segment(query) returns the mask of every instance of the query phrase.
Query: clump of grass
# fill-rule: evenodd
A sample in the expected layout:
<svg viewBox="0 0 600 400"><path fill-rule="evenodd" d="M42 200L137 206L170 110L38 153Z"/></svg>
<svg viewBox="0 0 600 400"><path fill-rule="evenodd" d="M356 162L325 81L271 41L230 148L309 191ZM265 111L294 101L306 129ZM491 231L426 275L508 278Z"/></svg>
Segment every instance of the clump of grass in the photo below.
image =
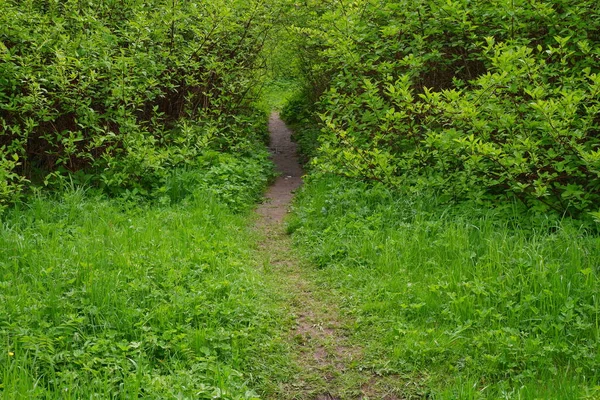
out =
<svg viewBox="0 0 600 400"><path fill-rule="evenodd" d="M160 188L153 193L161 204L174 204L186 198L195 191L201 189L213 195L231 210L237 213L247 211L257 203L262 197L263 193L269 182L276 175L268 152L263 146L251 146L247 154L240 152L236 154L213 151L207 151L197 159L196 167L174 169L165 180Z"/></svg>
<svg viewBox="0 0 600 400"><path fill-rule="evenodd" d="M301 90L301 85L296 80L289 78L275 78L267 82L263 88L262 97L258 105L260 109L264 110L267 114L273 111L281 111L295 94Z"/></svg>
<svg viewBox="0 0 600 400"><path fill-rule="evenodd" d="M357 319L356 338L366 342L371 359L370 367L383 373L411 373L428 383L435 398L579 398L598 395L600 312L599 290L600 238L572 221L559 221L541 218L528 219L506 210L485 210L473 205L451 206L441 204L432 196L403 195L379 186L331 177L311 179L300 196L289 229L294 232L298 244L321 270L323 279L341 293L345 309Z"/></svg>
<svg viewBox="0 0 600 400"><path fill-rule="evenodd" d="M251 399L259 397L251 388L261 385L263 363L280 351L273 334L279 318L266 294L265 283L252 262L252 235L247 228L247 215L233 212L208 189L194 190L173 205L136 203L127 208L120 202L95 197L79 188L54 197L38 196L3 213L0 229L0 365L0 398L139 398Z"/></svg>

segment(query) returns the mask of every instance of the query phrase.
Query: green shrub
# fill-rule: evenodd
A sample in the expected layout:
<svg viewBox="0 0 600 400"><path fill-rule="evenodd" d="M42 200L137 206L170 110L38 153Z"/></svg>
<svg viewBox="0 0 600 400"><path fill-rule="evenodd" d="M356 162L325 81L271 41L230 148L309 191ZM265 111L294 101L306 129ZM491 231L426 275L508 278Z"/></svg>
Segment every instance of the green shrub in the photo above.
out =
<svg viewBox="0 0 600 400"><path fill-rule="evenodd" d="M308 48L305 67L326 82L327 90L322 90L322 83L316 84L315 91L321 93L315 114L321 117L320 151L314 162L321 170L355 178L379 181L392 185L432 186L451 199L472 199L489 202L517 199L529 208L584 217L596 210L600 197L599 144L600 82L598 73L600 12L595 2L451 2L418 1L376 2L352 1L342 6L318 9L319 17L307 21L298 29L306 38L303 44Z"/></svg>
<svg viewBox="0 0 600 400"><path fill-rule="evenodd" d="M26 180L14 171L18 165L18 157L15 153L11 158L7 158L4 152L4 148L0 148L0 211L5 208L7 204L12 203L20 197L20 193Z"/></svg>
<svg viewBox="0 0 600 400"><path fill-rule="evenodd" d="M131 190L147 192L161 180L173 166L182 167L192 162L207 149L231 151L264 139L265 115L251 106L260 86L261 50L274 20L278 15L278 3L267 5L261 2L229 1L194 2L165 0L87 3L80 1L9 1L0 3L0 145L3 160L18 157L20 163L10 166L10 172L36 182L50 184L71 173L84 178L87 183L106 187L110 193ZM19 192L21 179L2 179L2 185L9 185L11 192Z"/></svg>

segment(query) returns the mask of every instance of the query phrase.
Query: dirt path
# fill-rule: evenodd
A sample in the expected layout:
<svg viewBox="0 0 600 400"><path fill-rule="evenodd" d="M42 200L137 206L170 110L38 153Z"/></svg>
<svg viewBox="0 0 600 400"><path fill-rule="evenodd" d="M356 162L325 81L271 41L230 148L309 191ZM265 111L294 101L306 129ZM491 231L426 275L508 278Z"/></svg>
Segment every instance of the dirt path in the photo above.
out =
<svg viewBox="0 0 600 400"><path fill-rule="evenodd" d="M293 197L293 191L300 187L302 180L303 171L300 165L297 155L297 146L291 139L291 132L280 118L278 113L272 113L269 123L269 130L271 138L270 149L274 163L276 164L277 170L280 174L275 183L271 186L266 194L266 201L258 208L257 212L261 217L259 223L265 227L276 227L282 224L283 217L286 215L289 205Z"/></svg>
<svg viewBox="0 0 600 400"><path fill-rule="evenodd" d="M265 202L257 210L258 216L257 227L265 235L260 247L267 261L272 279L288 300L287 308L296 321L289 334L291 351L298 367L297 375L284 382L278 382L276 392L271 398L280 400L291 399L315 400L380 399L392 400L397 399L389 385L361 370L359 361L362 357L362 350L359 346L351 344L347 335L349 322L340 314L334 295L327 288L318 285L314 269L300 262L294 254L290 238L285 232L284 219L293 196L293 191L300 187L302 172L296 153L296 145L290 140L291 133L280 118L275 112L271 117L269 125L273 158L281 175L267 193Z"/></svg>

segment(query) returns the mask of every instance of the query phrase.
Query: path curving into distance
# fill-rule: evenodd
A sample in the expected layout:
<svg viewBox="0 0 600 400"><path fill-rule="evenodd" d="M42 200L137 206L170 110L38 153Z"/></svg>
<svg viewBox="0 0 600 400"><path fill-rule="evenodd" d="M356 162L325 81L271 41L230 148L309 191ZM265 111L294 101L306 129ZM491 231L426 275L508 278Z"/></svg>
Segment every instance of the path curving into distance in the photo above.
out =
<svg viewBox="0 0 600 400"><path fill-rule="evenodd" d="M374 399L397 400L395 388L359 367L363 352L361 346L352 343L347 334L352 323L340 314L336 295L325 286L319 284L316 270L295 254L290 237L286 232L284 218L288 212L295 190L301 186L303 173L297 154L297 146L291 139L292 132L280 118L278 113L273 113L269 120L270 146L273 160L280 175L266 193L264 202L255 210L258 216L256 227L263 237L259 250L267 266L265 271L283 297L282 307L293 316L294 324L286 335L291 355L297 371L282 382L274 382L274 393L267 398L275 400L325 400Z"/></svg>
<svg viewBox="0 0 600 400"><path fill-rule="evenodd" d="M257 209L257 213L261 216L262 223L273 224L281 224L293 197L293 192L301 186L303 171L297 155L297 146L291 139L292 132L280 118L278 113L273 113L270 118L269 123L269 130L271 139L269 148L272 155L272 158L280 175L275 182L269 189L266 194L266 201Z"/></svg>

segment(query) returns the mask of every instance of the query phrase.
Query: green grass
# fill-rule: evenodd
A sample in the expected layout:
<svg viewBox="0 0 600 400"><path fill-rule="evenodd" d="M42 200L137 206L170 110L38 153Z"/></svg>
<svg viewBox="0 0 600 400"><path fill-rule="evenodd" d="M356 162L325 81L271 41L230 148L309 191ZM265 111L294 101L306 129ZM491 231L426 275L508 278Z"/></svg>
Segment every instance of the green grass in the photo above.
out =
<svg viewBox="0 0 600 400"><path fill-rule="evenodd" d="M80 189L73 189L55 196L37 196L3 213L0 232L0 399L40 398L44 399L139 398L249 399L258 397L254 390L265 386L264 376L273 376L284 361L280 343L276 333L282 318L275 309L266 282L255 265L253 249L256 238L248 226L248 214L231 212L232 199L217 189L187 189L188 193L176 202L130 203L102 198ZM169 188L177 188L177 179ZM258 186L265 183L257 178ZM229 195L240 192L235 188Z"/></svg>
<svg viewBox="0 0 600 400"><path fill-rule="evenodd" d="M277 78L269 81L264 85L261 99L258 107L263 110L269 115L274 110L278 111L282 110L287 103L301 90L302 86L296 80L285 78Z"/></svg>
<svg viewBox="0 0 600 400"><path fill-rule="evenodd" d="M472 205L450 206L439 203L434 196L401 194L384 188L333 177L313 177L299 196L290 228L298 245L320 270L322 281L338 292L345 311L356 320L354 339L365 344L369 361L363 366L382 374L408 374L423 385L423 392L432 398L449 399L511 398L518 399L577 399L599 397L598 374L600 367L600 301L599 297L600 237L587 232L573 221L558 221L547 218L518 216L510 210L485 210Z"/></svg>

